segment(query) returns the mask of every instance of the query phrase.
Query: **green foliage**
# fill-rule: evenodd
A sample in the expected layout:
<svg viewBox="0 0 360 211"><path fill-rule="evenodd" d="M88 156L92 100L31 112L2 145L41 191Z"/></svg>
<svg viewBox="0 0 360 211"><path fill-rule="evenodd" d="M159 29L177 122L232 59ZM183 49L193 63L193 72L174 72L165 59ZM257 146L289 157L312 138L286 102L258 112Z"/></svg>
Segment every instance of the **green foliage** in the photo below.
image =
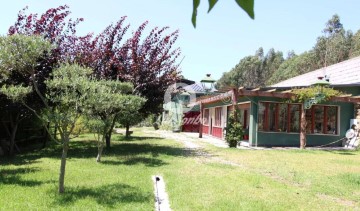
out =
<svg viewBox="0 0 360 211"><path fill-rule="evenodd" d="M134 96L127 96L127 99L126 99L124 104L123 104L126 109L121 112L117 117L117 122L124 126L128 126L127 125L131 126L135 125L139 123L143 120L143 117L139 111L140 108L145 104L146 100L146 99L140 97Z"/></svg>
<svg viewBox="0 0 360 211"><path fill-rule="evenodd" d="M235 1L238 5L240 7L248 14L250 18L254 19L255 18L254 9L254 0L235 0ZM196 27L196 24L197 10L200 4L200 0L193 0L193 4L192 21L193 26ZM210 12L215 5L218 1L219 0L208 0L209 4L209 7L208 12Z"/></svg>
<svg viewBox="0 0 360 211"><path fill-rule="evenodd" d="M239 121L241 118L239 109L235 111L233 111L230 113L226 129L226 134L225 139L230 147L236 147L239 140L240 141L241 140L244 134L244 131L242 126Z"/></svg>
<svg viewBox="0 0 360 211"><path fill-rule="evenodd" d="M160 126L160 128L161 130L172 131L173 126L172 125L170 122L162 122Z"/></svg>
<svg viewBox="0 0 360 211"><path fill-rule="evenodd" d="M316 56L314 52L315 51L309 51L303 53L299 55L295 55L281 63L278 67L273 73L269 74L269 76L266 83L268 85L274 84L287 79L290 78L309 72L318 68L320 68L319 67L316 62Z"/></svg>
<svg viewBox="0 0 360 211"><path fill-rule="evenodd" d="M43 57L51 51L54 47L50 43L40 36L30 36L20 35L16 34L11 36L0 36L0 83L2 79L7 79L11 72L16 71L21 74L27 74L31 73L38 64L38 60Z"/></svg>
<svg viewBox="0 0 360 211"><path fill-rule="evenodd" d="M350 58L351 58L355 57L360 56L360 30L358 30L354 35L352 38L352 44L350 52Z"/></svg>
<svg viewBox="0 0 360 211"><path fill-rule="evenodd" d="M222 77L218 80L217 84L217 88L227 88L228 86L235 87L243 86L248 87L258 87L265 86L270 75L277 71L277 70L284 60L282 52L275 51L272 47L265 56L262 48L259 48L256 53L252 56L248 56L240 60L240 61L230 72L224 73Z"/></svg>
<svg viewBox="0 0 360 211"><path fill-rule="evenodd" d="M133 91L133 86L129 83L123 83L118 81L104 80L91 80L89 84L89 89L88 89L86 102L88 110L91 114L100 115L107 115L119 113L120 111L125 110L127 105L127 101L129 97L136 97L128 94Z"/></svg>
<svg viewBox="0 0 360 211"><path fill-rule="evenodd" d="M255 18L254 9L254 0L235 0L238 5L253 19Z"/></svg>
<svg viewBox="0 0 360 211"><path fill-rule="evenodd" d="M78 120L76 121L73 131L74 134L78 135L83 133L87 133L90 131L87 128L87 120L84 116L80 116Z"/></svg>
<svg viewBox="0 0 360 211"><path fill-rule="evenodd" d="M339 91L332 88L326 87L316 86L312 86L310 87L298 89L295 89L291 92L295 94L295 96L291 99L295 102L305 102L305 101L310 99L315 98L321 94L323 96L322 101L319 102L319 100L317 103L325 102L329 100L330 98L334 96L338 96L344 94Z"/></svg>
<svg viewBox="0 0 360 211"><path fill-rule="evenodd" d="M360 56L360 29L355 35L350 31L345 31L338 15L334 15L326 24L322 35L318 37L313 48L298 55L295 55L291 50L285 60L283 57L283 53L278 51L276 52L271 48L265 57L264 52L262 48L260 47L256 54L244 57L237 65L228 72L225 72L221 78L217 81L217 88L226 88L235 86L256 87L260 87L275 84L279 82L308 72L324 67L341 62L353 57Z"/></svg>
<svg viewBox="0 0 360 211"><path fill-rule="evenodd" d="M323 67L338 63L345 60L349 58L349 55L351 47L352 38L352 34L351 32L345 33L344 29L343 31L333 34L332 35L328 37L324 36L319 37L316 44L313 49L316 55L317 60L317 64L319 67Z"/></svg>
<svg viewBox="0 0 360 211"><path fill-rule="evenodd" d="M89 80L89 76L92 72L92 70L88 68L84 68L76 64L65 64L54 70L51 74L52 78L44 81L48 88L47 97L52 103L56 105L60 105L64 106L64 109L73 109L78 110L84 106L84 102L88 94L88 91L90 87Z"/></svg>
<svg viewBox="0 0 360 211"><path fill-rule="evenodd" d="M84 103L84 107L83 111L88 118L87 125L90 131L94 133L97 138L98 150L97 162L101 162L102 153L105 141L107 139L107 147L110 147L110 141L113 128L116 120L129 112L136 113L146 101L142 98L128 93L132 93L133 87L130 83L123 83L118 81L102 80L91 79L88 83L89 83ZM144 102L141 104L135 104L139 101ZM127 116L126 116L126 118L132 118Z"/></svg>
<svg viewBox="0 0 360 211"><path fill-rule="evenodd" d="M92 71L88 68L84 68L76 64L64 64L52 72L52 78L45 81L48 89L46 94L46 98L51 107L46 107L41 114L45 122L55 122L59 127L59 131L62 136L62 142L66 144L70 135L73 134L76 123L80 117L81 114L84 110L86 101L90 86L89 81L89 75Z"/></svg>
<svg viewBox="0 0 360 211"><path fill-rule="evenodd" d="M31 87L25 87L21 85L11 85L7 86L5 85L0 88L0 93L4 94L5 95L11 100L15 102L19 102L24 100L27 95L32 92L32 91Z"/></svg>
<svg viewBox="0 0 360 211"><path fill-rule="evenodd" d="M161 119L162 115L158 116L154 114L150 114L150 115L140 122L137 126L148 127L154 127L154 129L159 129L159 128L161 124Z"/></svg>
<svg viewBox="0 0 360 211"><path fill-rule="evenodd" d="M344 29L343 30L343 25L340 21L340 17L336 14L334 14L331 19L328 20L326 24L326 28L322 31L326 34L333 35L337 33L341 33Z"/></svg>

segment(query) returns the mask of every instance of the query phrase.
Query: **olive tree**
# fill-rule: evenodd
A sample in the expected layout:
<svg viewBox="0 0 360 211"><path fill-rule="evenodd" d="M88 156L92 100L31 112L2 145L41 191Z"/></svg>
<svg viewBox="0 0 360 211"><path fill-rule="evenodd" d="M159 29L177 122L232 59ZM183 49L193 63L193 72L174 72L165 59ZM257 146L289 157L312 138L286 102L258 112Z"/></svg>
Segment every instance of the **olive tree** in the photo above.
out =
<svg viewBox="0 0 360 211"><path fill-rule="evenodd" d="M98 147L98 153L96 161L100 163L105 141L106 140L110 140L114 125L117 119L125 115L130 112L137 112L142 107L146 100L138 96L131 95L133 88L132 84L128 83L123 83L118 81L102 80L93 80L90 84L90 86L85 104L87 109L86 110L89 121L89 126L92 131L96 133L97 137Z"/></svg>
<svg viewBox="0 0 360 211"><path fill-rule="evenodd" d="M50 43L46 41L40 36L34 36L14 35L12 36L0 36L0 87L3 90L10 89L9 86L14 85L32 86L34 91L24 89L16 91L18 92L22 91L29 92L27 99L23 99L23 101L27 101L27 104L37 110L41 109L42 101L42 95L39 88L39 83L42 84L43 78L39 77L44 71L39 71L39 66L46 61L44 58L48 58L51 51L52 51L53 47ZM22 120L31 115L29 111L15 99L11 103L2 93L1 100L1 106L3 110L8 116L10 123L7 127L5 127L9 137L9 153L10 155L14 154L14 149L16 146L15 142L18 126ZM15 96L20 96L19 93L11 93Z"/></svg>
<svg viewBox="0 0 360 211"><path fill-rule="evenodd" d="M73 65L65 64L54 70L51 74L52 78L45 81L47 87L47 91L43 98L45 103L44 107L41 111L37 111L24 101L25 97L32 91L32 87L17 85L13 85L2 88L2 92L9 98L15 101L22 103L44 122L52 122L57 125L60 136L60 143L62 146L62 153L59 180L59 193L64 193L64 185L66 161L69 144L72 135L77 121L81 115L89 88L89 79L88 75L92 72L91 69L83 68L77 65Z"/></svg>

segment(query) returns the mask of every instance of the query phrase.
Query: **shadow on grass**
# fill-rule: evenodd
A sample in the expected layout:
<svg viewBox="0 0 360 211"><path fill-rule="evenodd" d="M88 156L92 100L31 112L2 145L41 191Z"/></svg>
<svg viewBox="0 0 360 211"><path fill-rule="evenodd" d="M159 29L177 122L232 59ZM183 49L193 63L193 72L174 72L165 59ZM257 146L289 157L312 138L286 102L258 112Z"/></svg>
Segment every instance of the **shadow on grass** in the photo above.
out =
<svg viewBox="0 0 360 211"><path fill-rule="evenodd" d="M134 157L126 159L124 161L118 160L120 161L106 160L101 162L102 164L109 165L130 165L143 164L148 167L158 167L163 165L167 165L168 163L163 161L159 159L154 158L138 157Z"/></svg>
<svg viewBox="0 0 360 211"><path fill-rule="evenodd" d="M135 141L152 140L164 140L164 138L158 137L148 137L140 136L136 136L124 137L126 136L115 134L117 135L113 135L112 140L115 141Z"/></svg>
<svg viewBox="0 0 360 211"><path fill-rule="evenodd" d="M342 155L358 155L358 154L347 151L339 151L337 152L331 151L332 153Z"/></svg>
<svg viewBox="0 0 360 211"><path fill-rule="evenodd" d="M74 188L70 187L65 190L65 193L56 195L54 203L62 206L66 205L70 205L77 201L82 199L89 198L96 201L98 204L103 205L107 207L113 208L116 204L120 203L143 202L152 200L152 193L150 192L147 193L135 187L130 186L125 184L112 184L108 185L105 185L98 187L91 188L81 187Z"/></svg>
<svg viewBox="0 0 360 211"><path fill-rule="evenodd" d="M283 150L279 149L274 149L278 152L289 153L308 154L315 154L328 153L340 155L360 155L360 153L355 150L344 149L340 149L322 148L306 148L305 150L297 149L287 149Z"/></svg>
<svg viewBox="0 0 360 211"><path fill-rule="evenodd" d="M25 180L21 178L21 175L36 172L41 170L37 168L16 168L14 169L0 169L0 184L12 185L16 185L23 186L32 187L40 185L46 182L43 181L31 180Z"/></svg>
<svg viewBox="0 0 360 211"><path fill-rule="evenodd" d="M159 166L167 164L161 160L155 158L160 155L164 155L180 157L197 156L192 150L174 146L157 145L156 141L164 138L144 137L132 137L130 142L120 141L112 141L112 145L110 149L104 148L103 157L112 156L130 156L135 158L115 163L113 164L120 164L131 165L139 163L143 163L148 166ZM62 147L56 143L46 148L30 153L18 155L13 158L0 158L0 163L6 165L21 165L34 163L41 158L46 158L61 159ZM70 146L67 158L96 158L98 149L96 141L88 141L70 140ZM141 141L150 140L154 140L154 144L145 143L141 143ZM142 158L142 155L147 155L148 157L150 153L152 158ZM131 141L138 141L137 143Z"/></svg>
<svg viewBox="0 0 360 211"><path fill-rule="evenodd" d="M334 150L328 149L326 149L322 151L326 152L339 155L360 155L360 153L355 151L355 150L340 149Z"/></svg>

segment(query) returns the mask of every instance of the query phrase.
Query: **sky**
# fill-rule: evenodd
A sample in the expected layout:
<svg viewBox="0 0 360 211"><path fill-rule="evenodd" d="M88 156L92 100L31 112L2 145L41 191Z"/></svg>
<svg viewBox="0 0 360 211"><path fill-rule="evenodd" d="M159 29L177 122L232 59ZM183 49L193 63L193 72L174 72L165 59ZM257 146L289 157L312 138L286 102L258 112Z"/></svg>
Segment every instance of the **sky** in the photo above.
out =
<svg viewBox="0 0 360 211"><path fill-rule="evenodd" d="M271 48L284 52L284 56L292 49L298 54L311 49L314 45L317 37L321 35L327 21L335 14L339 15L345 29L355 32L360 29L360 0L345 0L341 1L329 0L296 0L291 1L277 0L255 0L255 20L250 19L247 14L237 6L234 0L222 0L218 2L211 12L207 14L208 6L208 1L202 0L198 12L196 29L191 25L192 0L85 0L61 0L56 1L42 0L13 0L2 2L0 9L0 35L6 35L8 29L16 20L18 11L28 5L28 12L41 14L48 9L67 4L72 12L70 18L82 18L86 19L78 27L79 34L86 34L90 32L97 34L110 24L115 22L123 16L127 16L127 21L131 26L131 31L135 30L144 21L149 21L148 30L154 27L170 26L169 33L178 29L181 33L174 47L180 47L182 53L179 59L181 71L185 78L198 81L205 77L205 74L210 73L214 79L219 79L223 73L231 70L243 57L254 54L259 47L263 47L265 53Z"/></svg>

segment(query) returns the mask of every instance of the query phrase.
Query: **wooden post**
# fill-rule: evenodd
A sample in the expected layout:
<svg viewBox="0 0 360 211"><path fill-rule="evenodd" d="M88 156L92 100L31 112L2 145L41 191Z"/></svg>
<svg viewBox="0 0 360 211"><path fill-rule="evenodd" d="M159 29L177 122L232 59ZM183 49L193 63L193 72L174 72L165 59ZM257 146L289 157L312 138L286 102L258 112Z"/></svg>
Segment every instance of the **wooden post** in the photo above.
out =
<svg viewBox="0 0 360 211"><path fill-rule="evenodd" d="M307 126L306 117L306 113L304 105L302 103L301 108L301 116L300 133L300 149L305 149L306 145L306 124Z"/></svg>
<svg viewBox="0 0 360 211"><path fill-rule="evenodd" d="M199 138L202 138L203 130L203 115L204 113L203 108L203 104L204 103L200 102L200 116L199 131Z"/></svg>
<svg viewBox="0 0 360 211"><path fill-rule="evenodd" d="M233 111L236 112L236 108L238 97L238 93L236 88L235 88L233 89L232 90L233 94L232 95L232 101Z"/></svg>

